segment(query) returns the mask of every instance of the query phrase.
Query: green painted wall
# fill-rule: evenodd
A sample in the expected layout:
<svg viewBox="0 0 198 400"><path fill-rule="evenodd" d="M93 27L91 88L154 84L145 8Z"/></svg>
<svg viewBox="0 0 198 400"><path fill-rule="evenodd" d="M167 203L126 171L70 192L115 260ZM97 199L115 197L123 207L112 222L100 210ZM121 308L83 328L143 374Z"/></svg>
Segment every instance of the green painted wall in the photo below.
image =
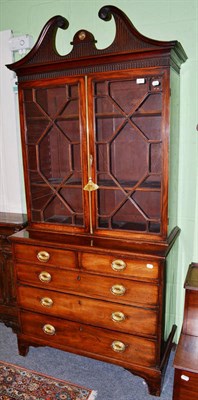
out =
<svg viewBox="0 0 198 400"><path fill-rule="evenodd" d="M179 152L179 178L178 182L179 192L178 215L178 224L181 229L181 234L178 242L168 260L168 290L167 295L168 299L166 317L168 326L175 322L178 326L178 338L183 318L183 305L184 295L183 284L189 263L193 261L198 263L198 133L195 128L198 122L198 0L116 0L107 2L122 9L128 16L139 31L145 35L155 39L168 40L177 40L181 42L188 56L187 62L181 68L181 78L180 101L181 106ZM97 15L99 9L107 3L105 1L95 0L0 0L0 30L12 29L14 34L30 34L36 40L43 26L51 16L60 14L66 17L70 24L68 30L58 32L57 39L57 47L61 54L67 53L72 48L68 44L79 29L86 29L92 32L98 41L97 47L101 48L108 46L114 38L114 24L113 20L107 23L100 20Z"/></svg>

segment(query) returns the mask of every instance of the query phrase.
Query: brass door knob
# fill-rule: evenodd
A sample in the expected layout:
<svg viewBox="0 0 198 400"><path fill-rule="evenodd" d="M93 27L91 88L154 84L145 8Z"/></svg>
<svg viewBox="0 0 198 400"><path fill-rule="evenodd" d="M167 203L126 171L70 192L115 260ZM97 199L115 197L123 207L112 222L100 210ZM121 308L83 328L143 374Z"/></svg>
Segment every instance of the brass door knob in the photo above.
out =
<svg viewBox="0 0 198 400"><path fill-rule="evenodd" d="M47 283L51 281L51 277L50 273L46 272L47 271L42 271L39 275L39 280L42 282Z"/></svg>
<svg viewBox="0 0 198 400"><path fill-rule="evenodd" d="M121 322L125 320L125 316L123 312L117 311L116 311L112 313L111 316L112 320L115 322Z"/></svg>
<svg viewBox="0 0 198 400"><path fill-rule="evenodd" d="M114 260L111 264L112 269L116 271L122 271L126 268L127 264L122 260L120 259L116 259L118 260Z"/></svg>
<svg viewBox="0 0 198 400"><path fill-rule="evenodd" d="M55 327L53 325L49 324L45 324L43 327L43 330L45 334L50 335L54 335L56 332Z"/></svg>
<svg viewBox="0 0 198 400"><path fill-rule="evenodd" d="M51 298L47 297L42 297L44 298L41 298L40 302L42 306L47 307L52 307L53 305L53 300Z"/></svg>
<svg viewBox="0 0 198 400"><path fill-rule="evenodd" d="M118 352L124 352L126 350L126 346L123 342L119 341L113 341L111 345L111 346L113 350L113 351Z"/></svg>
<svg viewBox="0 0 198 400"><path fill-rule="evenodd" d="M114 295L121 296L125 294L126 290L126 289L123 285L119 284L116 284L111 287L111 291Z"/></svg>
<svg viewBox="0 0 198 400"><path fill-rule="evenodd" d="M49 260L50 256L50 254L46 251L40 251L39 253L38 251L37 257L39 261L43 262L47 262Z"/></svg>

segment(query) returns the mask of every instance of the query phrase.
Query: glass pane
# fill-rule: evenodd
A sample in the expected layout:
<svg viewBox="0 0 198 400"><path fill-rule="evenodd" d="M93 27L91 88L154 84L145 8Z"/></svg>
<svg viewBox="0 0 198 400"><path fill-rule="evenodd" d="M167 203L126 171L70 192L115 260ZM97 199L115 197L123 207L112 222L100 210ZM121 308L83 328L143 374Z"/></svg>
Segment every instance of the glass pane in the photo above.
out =
<svg viewBox="0 0 198 400"><path fill-rule="evenodd" d="M157 94L153 93L148 95L142 103L133 114L131 120L134 125L142 132L146 139L153 140L160 140L161 138L162 126L161 128L162 120L161 110L162 108L162 97L161 92Z"/></svg>
<svg viewBox="0 0 198 400"><path fill-rule="evenodd" d="M110 141L113 136L114 136L115 132L119 131L119 127L121 128L123 124L123 122L125 122L124 118L121 116L119 115L115 117L113 116L109 117L109 116L104 118L104 117L101 116L96 118L96 136L97 134L96 140L102 142L104 139L104 141L108 140Z"/></svg>
<svg viewBox="0 0 198 400"><path fill-rule="evenodd" d="M31 192L31 198L32 218L34 222L38 222L42 221L82 226L84 225L83 212L82 187L81 132L79 113L79 84L66 84L55 87L51 86L24 90L24 109L26 121L26 135L27 151Z"/></svg>
<svg viewBox="0 0 198 400"><path fill-rule="evenodd" d="M70 144L64 134L58 130L54 125L48 131L41 140L38 145L39 163L39 168L41 172L51 183L55 183L59 182L68 176L70 172L71 168L70 162L71 158L70 152L71 148Z"/></svg>
<svg viewBox="0 0 198 400"><path fill-rule="evenodd" d="M44 220L49 222L58 223L63 223L72 224L72 211L69 206L67 208L67 205L63 202L56 196L54 196L45 208L43 214Z"/></svg>
<svg viewBox="0 0 198 400"><path fill-rule="evenodd" d="M36 104L30 102L26 102L28 103L25 103L25 109L26 129L26 139L27 143L35 145L41 136L47 129L50 125L50 122L47 116L43 114Z"/></svg>
<svg viewBox="0 0 198 400"><path fill-rule="evenodd" d="M161 78L157 77L160 83L157 89L152 85L153 77L145 76L140 85L138 80L128 78L121 80L117 79L94 82L93 86L95 121L95 142L97 158L96 176L99 187L97 198L97 228L160 233L161 218L162 142L162 91Z"/></svg>
<svg viewBox="0 0 198 400"><path fill-rule="evenodd" d="M64 189L61 189L60 193L62 197L65 201L68 206L72 212L79 213L77 214L82 214L83 212L82 204L79 203L78 198L81 194L81 190L78 188L73 188L73 190L72 191L67 188L62 188Z"/></svg>
<svg viewBox="0 0 198 400"><path fill-rule="evenodd" d="M43 111L51 117L54 117L57 113L59 114L62 107L65 106L66 92L66 87L64 86L59 86L61 87L51 88L42 88L35 90L35 100L37 104Z"/></svg>
<svg viewBox="0 0 198 400"><path fill-rule="evenodd" d="M138 85L136 84L136 80L129 80L125 79L127 80L115 81L109 81L109 95L114 101L120 109L124 111L127 114L131 112L134 108L136 109L139 104L140 100L142 101L147 94L148 89L148 85L146 83L143 85Z"/></svg>
<svg viewBox="0 0 198 400"><path fill-rule="evenodd" d="M146 157L140 157L141 154L148 154L148 144L141 135L139 135L135 129L127 122L120 131L114 138L111 143L110 150L110 168L113 175L121 185L127 184L132 187L143 177L146 176L148 169L148 161Z"/></svg>
<svg viewBox="0 0 198 400"><path fill-rule="evenodd" d="M129 199L125 201L125 202L115 214L112 219L112 227L115 229L130 230L145 231L146 229L146 218L142 215L140 210L132 203L130 199Z"/></svg>
<svg viewBox="0 0 198 400"><path fill-rule="evenodd" d="M98 190L98 203L101 217L104 216L108 216L110 219L111 217L115 211L115 209L118 209L125 199L125 195L120 190L116 190L103 188Z"/></svg>
<svg viewBox="0 0 198 400"><path fill-rule="evenodd" d="M133 201L134 199L139 209L140 209L147 219L156 219L156 220L160 218L160 205L161 207L160 200L160 192L155 191L151 192L151 191L144 192L140 191L136 191L132 196Z"/></svg>
<svg viewBox="0 0 198 400"><path fill-rule="evenodd" d="M53 194L52 190L48 187L46 187L46 185L41 186L35 185L31 185L32 201L32 203L33 209L38 210L43 207L44 202L46 205L51 198L52 198Z"/></svg>
<svg viewBox="0 0 198 400"><path fill-rule="evenodd" d="M150 155L150 172L155 173L156 173L160 174L162 170L162 160L161 147L161 143L153 143L155 144L151 144Z"/></svg>

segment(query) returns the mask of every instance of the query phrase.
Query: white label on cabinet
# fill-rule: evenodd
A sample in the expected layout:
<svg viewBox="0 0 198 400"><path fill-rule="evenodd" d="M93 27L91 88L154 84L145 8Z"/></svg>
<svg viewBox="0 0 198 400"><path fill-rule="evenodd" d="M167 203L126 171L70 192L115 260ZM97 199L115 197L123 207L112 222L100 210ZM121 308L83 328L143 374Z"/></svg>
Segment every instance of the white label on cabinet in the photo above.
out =
<svg viewBox="0 0 198 400"><path fill-rule="evenodd" d="M149 269L153 269L153 264L148 264L145 266Z"/></svg>
<svg viewBox="0 0 198 400"><path fill-rule="evenodd" d="M189 377L185 375L181 375L181 379L187 381L189 381L190 378Z"/></svg>
<svg viewBox="0 0 198 400"><path fill-rule="evenodd" d="M145 82L145 78L137 78L136 80L136 84L144 84Z"/></svg>
<svg viewBox="0 0 198 400"><path fill-rule="evenodd" d="M156 80L152 82L152 86L155 86L153 87L158 86L160 85L160 82L157 80Z"/></svg>

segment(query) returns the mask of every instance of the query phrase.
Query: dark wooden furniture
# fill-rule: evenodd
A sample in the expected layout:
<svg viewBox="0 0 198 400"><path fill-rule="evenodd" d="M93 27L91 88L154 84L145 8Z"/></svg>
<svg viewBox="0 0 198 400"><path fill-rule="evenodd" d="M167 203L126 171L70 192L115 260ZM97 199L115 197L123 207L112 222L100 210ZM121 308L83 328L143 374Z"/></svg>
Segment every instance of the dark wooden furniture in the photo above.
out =
<svg viewBox="0 0 198 400"><path fill-rule="evenodd" d="M192 263L189 267L184 287L186 291L185 298L184 320L183 323L182 330L174 361L175 373L174 381L173 400L190 400L198 398L198 264Z"/></svg>
<svg viewBox="0 0 198 400"><path fill-rule="evenodd" d="M15 213L0 212L0 321L5 323L7 326L12 327L13 330L16 331L18 327L18 322L16 304L16 291L14 275L14 266L12 256L11 243L8 237L24 228L27 223L27 219L25 215L21 214Z"/></svg>
<svg viewBox="0 0 198 400"><path fill-rule="evenodd" d="M124 13L115 7L107 6L100 10L99 17L106 22L114 17L116 28L115 40L108 48L97 50L93 35L84 29L74 35L72 52L65 56L60 56L54 47L57 28L67 29L68 23L62 16L53 17L45 26L35 46L25 58L7 67L18 74L20 114L29 225L27 229L12 237L18 289L18 300L21 330L18 339L20 353L25 355L30 345L47 345L120 365L146 379L151 394L160 395L161 383L175 330L174 325L168 338L164 337L165 279L165 264L166 258L180 231L175 225L176 193L175 185L177 167L175 165L173 180L170 176L169 165L176 156L169 156L169 147L174 141L174 152L177 152L178 126L178 97L180 65L186 60L186 55L178 41L162 42L148 39L137 31ZM174 204L168 219L168 184ZM170 136L170 111L174 107L174 131ZM173 88L170 99L170 84Z"/></svg>

